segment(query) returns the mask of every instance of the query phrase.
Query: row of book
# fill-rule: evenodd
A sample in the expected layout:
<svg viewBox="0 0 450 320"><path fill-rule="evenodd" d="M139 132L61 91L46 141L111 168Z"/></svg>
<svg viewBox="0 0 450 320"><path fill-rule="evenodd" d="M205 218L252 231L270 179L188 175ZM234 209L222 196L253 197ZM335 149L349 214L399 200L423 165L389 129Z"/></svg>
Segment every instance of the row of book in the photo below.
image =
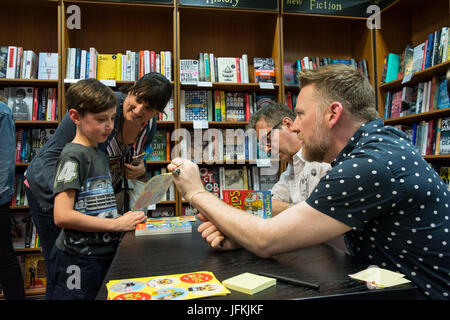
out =
<svg viewBox="0 0 450 320"><path fill-rule="evenodd" d="M298 93L296 92L287 91L285 94L285 102L288 107L292 110L295 110L296 105L298 96Z"/></svg>
<svg viewBox="0 0 450 320"><path fill-rule="evenodd" d="M16 132L16 162L21 163L29 163L33 158L38 153L40 149L56 131L56 129L52 128L39 129L37 128L30 129L18 128Z"/></svg>
<svg viewBox="0 0 450 320"><path fill-rule="evenodd" d="M11 108L15 120L22 121L33 120L54 121L58 119L58 105L57 88L51 87L50 88L44 87L5 87L0 89L0 95L4 97L7 101L8 106Z"/></svg>
<svg viewBox="0 0 450 320"><path fill-rule="evenodd" d="M260 95L255 92L251 93L235 92L227 92L220 90L209 91L205 90L181 90L180 97L180 121L204 120L213 121L249 121L250 115L262 107L271 102L276 102L276 97L273 95Z"/></svg>
<svg viewBox="0 0 450 320"><path fill-rule="evenodd" d="M214 163L219 164L226 162L242 161L243 164L246 160L253 161L258 165L258 161L263 162L270 159L260 145L255 130L251 129L245 130L241 128L233 129L212 128L205 130L190 130L182 128L174 132L171 136L171 140L174 141L174 147L171 152L171 158L179 157L196 161L199 163L204 162L210 164ZM163 149L167 146L160 146Z"/></svg>
<svg viewBox="0 0 450 320"><path fill-rule="evenodd" d="M0 78L19 79L33 79L58 80L58 53L41 52L37 54L32 50L24 50L24 48L20 46L0 46Z"/></svg>
<svg viewBox="0 0 450 320"><path fill-rule="evenodd" d="M23 173L17 173L15 174L14 185L14 191L13 195L11 199L11 205L12 207L21 206L28 206L28 201L26 195L24 182L25 178Z"/></svg>
<svg viewBox="0 0 450 320"><path fill-rule="evenodd" d="M404 86L401 90L389 91L386 94L384 119L394 118L426 112L450 107L446 76L442 75L443 76L433 76L431 80L423 82L413 86Z"/></svg>
<svg viewBox="0 0 450 320"><path fill-rule="evenodd" d="M137 80L144 75L150 72L157 72L163 74L168 80L172 80L172 55L171 51L162 51L158 53L153 50L140 50L138 53L127 49L125 53L107 54L102 54L92 47L87 50L79 48L67 48L66 79L76 79L95 78L104 80L127 81L133 81Z"/></svg>
<svg viewBox="0 0 450 320"><path fill-rule="evenodd" d="M16 249L29 248L40 248L40 242L39 237L37 233L36 228L32 221L31 217L28 213L24 212L18 212L11 215L11 227L13 247Z"/></svg>
<svg viewBox="0 0 450 320"><path fill-rule="evenodd" d="M441 63L445 62L450 59L450 51L449 32L448 27L444 27L431 33L430 33L425 41L415 46L407 45L402 54L390 53L385 57L384 66L382 76L382 83L386 83L392 81L402 78L406 80L415 73Z"/></svg>
<svg viewBox="0 0 450 320"><path fill-rule="evenodd" d="M172 95L169 101L164 109L164 112L159 112L159 120L162 121L174 121L175 119L175 115L174 102L173 95Z"/></svg>
<svg viewBox="0 0 450 320"><path fill-rule="evenodd" d="M421 155L437 155L450 154L450 117L445 118L434 119L427 121L421 121L417 123L413 123L412 125L397 125L397 127L406 133Z"/></svg>
<svg viewBox="0 0 450 320"><path fill-rule="evenodd" d="M213 193L220 198L223 199L223 190L259 190L270 191L274 184L278 183L278 173L269 175L262 174L261 168L254 166L247 166L245 165L239 168L227 168L223 166L215 167L200 167L200 174L201 180L204 185L206 190Z"/></svg>
<svg viewBox="0 0 450 320"><path fill-rule="evenodd" d="M185 84L196 85L200 82L218 82L241 83L250 83L248 60L247 54L244 54L240 57L217 57L212 53L199 53L198 59L180 59L180 78L181 84ZM254 79L255 83L266 82L275 83L275 71L274 60L271 58L261 58L255 57L253 59Z"/></svg>
<svg viewBox="0 0 450 320"><path fill-rule="evenodd" d="M356 69L362 74L369 79L368 65L366 60L364 59L357 61L353 58L347 59L335 59L328 57L311 57L305 56L304 58L298 59L294 62L285 62L283 68L285 85L299 85L298 80L296 76L296 73L302 70L311 70L316 69L320 67L332 64L344 64L352 66Z"/></svg>

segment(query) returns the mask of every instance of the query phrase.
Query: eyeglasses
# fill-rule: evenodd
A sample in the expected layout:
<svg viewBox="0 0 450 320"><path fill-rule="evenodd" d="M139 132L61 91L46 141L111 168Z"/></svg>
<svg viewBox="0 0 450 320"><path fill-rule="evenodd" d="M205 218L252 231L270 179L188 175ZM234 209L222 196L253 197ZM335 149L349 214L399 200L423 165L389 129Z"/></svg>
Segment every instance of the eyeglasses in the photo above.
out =
<svg viewBox="0 0 450 320"><path fill-rule="evenodd" d="M281 119L277 124L272 127L266 135L261 138L259 145L260 149L263 150L266 145L269 146L271 145L271 136L274 129L279 129L281 126L283 122L283 119Z"/></svg>

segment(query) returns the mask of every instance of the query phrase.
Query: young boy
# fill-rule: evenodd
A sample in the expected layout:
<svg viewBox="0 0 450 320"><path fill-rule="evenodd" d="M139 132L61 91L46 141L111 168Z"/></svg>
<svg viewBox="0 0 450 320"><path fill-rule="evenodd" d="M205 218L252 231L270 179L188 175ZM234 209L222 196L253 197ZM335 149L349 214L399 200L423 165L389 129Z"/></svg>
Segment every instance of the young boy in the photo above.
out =
<svg viewBox="0 0 450 320"><path fill-rule="evenodd" d="M75 138L65 146L58 159L54 185L54 220L56 225L62 228L51 253L47 279L47 299L94 299L102 283L124 231L134 230L136 224L145 221L144 212L128 212L120 217L117 212L115 197L111 182L107 155L98 148L98 144L105 141L113 129L116 110L116 99L112 90L95 79L85 79L74 84L67 90L66 103L70 117L77 127Z"/></svg>

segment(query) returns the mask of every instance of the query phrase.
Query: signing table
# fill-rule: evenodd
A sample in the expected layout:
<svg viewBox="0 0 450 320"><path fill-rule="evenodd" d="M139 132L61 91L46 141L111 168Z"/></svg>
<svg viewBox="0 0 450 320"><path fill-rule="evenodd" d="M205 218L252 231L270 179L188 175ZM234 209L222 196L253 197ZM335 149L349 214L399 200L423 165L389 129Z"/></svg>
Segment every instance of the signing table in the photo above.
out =
<svg viewBox="0 0 450 320"><path fill-rule="evenodd" d="M235 300L254 299L264 300L291 299L416 299L416 287L411 283L393 288L377 289L369 289L366 284L349 278L348 275L358 272L370 266L343 252L328 245L323 244L293 252L279 255L272 258L261 258L244 249L224 252L216 252L208 246L197 231L198 222L193 224L192 233L143 236L135 237L134 232L127 232L117 251L114 259L96 299L107 300L107 292L106 283L111 280L185 273L200 271L208 271L213 273L216 277L220 281L245 272L257 273L262 272L274 274L320 284L319 290L296 286L277 281L276 285L254 295L249 295L231 290L231 295L212 297L208 299L231 299Z"/></svg>

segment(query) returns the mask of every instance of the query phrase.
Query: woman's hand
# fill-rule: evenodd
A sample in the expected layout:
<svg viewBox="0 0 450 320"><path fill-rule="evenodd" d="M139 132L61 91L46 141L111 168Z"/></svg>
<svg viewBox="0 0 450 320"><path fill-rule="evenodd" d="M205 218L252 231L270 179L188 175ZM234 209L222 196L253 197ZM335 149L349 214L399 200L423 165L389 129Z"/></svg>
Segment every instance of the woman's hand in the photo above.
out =
<svg viewBox="0 0 450 320"><path fill-rule="evenodd" d="M173 179L174 183L178 190L183 196L187 201L191 202L191 196L199 192L205 190L200 178L200 174L198 166L190 160L178 158L175 158L167 167L168 171L173 173Z"/></svg>
<svg viewBox="0 0 450 320"><path fill-rule="evenodd" d="M136 179L142 176L146 173L146 169L144 161L140 161L138 165L126 164L125 165L125 177L128 179Z"/></svg>

